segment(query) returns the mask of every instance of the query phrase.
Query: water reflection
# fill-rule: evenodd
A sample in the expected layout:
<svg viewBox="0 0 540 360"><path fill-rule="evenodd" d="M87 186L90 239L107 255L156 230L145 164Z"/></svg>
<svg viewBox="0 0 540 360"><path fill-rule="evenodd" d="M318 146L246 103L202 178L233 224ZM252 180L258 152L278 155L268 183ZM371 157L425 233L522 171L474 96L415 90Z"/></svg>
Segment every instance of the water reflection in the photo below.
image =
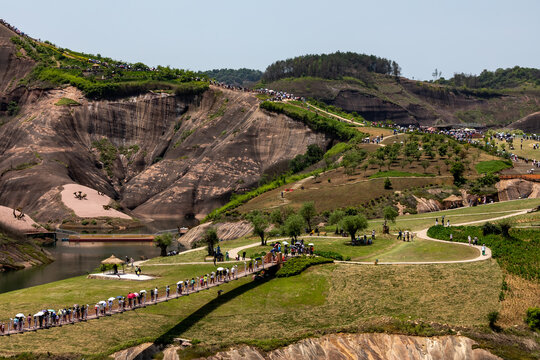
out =
<svg viewBox="0 0 540 360"><path fill-rule="evenodd" d="M0 293L6 292L86 274L99 266L100 261L114 254L116 256L123 259L127 256L136 260L140 260L142 256L146 258L159 256L160 250L154 246L151 242L134 242L126 243L112 242L102 243L98 242L90 243L77 243L63 242L59 240L55 247L47 248L53 255L56 260L50 264L18 271L0 273Z"/></svg>

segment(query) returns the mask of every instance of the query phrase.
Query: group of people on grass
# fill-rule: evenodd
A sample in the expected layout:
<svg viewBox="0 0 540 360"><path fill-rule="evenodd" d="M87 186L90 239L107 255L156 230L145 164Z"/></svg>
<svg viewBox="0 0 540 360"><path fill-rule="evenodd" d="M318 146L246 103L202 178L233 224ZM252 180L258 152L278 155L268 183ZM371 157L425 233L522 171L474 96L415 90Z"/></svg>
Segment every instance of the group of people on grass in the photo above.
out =
<svg viewBox="0 0 540 360"><path fill-rule="evenodd" d="M80 306L76 304L71 307L65 307L57 311L52 309L44 309L33 315L18 314L7 322L0 322L0 335L15 332L20 332L58 326L87 320L90 307L88 304ZM163 296L157 286L148 292L144 289L137 292L130 292L125 296L119 296L100 301L94 305L94 317L97 318L152 304L169 299L171 295L171 285L166 285L162 290ZM216 284L227 282L238 278L239 274L238 264L228 268L220 267L210 273L205 274L180 281L175 284L177 297L208 288ZM258 271L263 261L251 260L244 263L245 271L250 272Z"/></svg>
<svg viewBox="0 0 540 360"><path fill-rule="evenodd" d="M413 241L414 239L415 234L414 233L407 230L404 231L400 230L399 230L398 234L397 239L400 240L408 242Z"/></svg>

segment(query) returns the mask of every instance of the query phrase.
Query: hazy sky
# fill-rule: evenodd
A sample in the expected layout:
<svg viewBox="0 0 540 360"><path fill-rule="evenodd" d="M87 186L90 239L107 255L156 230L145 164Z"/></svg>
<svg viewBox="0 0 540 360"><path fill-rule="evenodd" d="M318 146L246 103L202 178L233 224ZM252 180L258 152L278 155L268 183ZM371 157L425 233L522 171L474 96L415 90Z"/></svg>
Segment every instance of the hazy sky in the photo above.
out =
<svg viewBox="0 0 540 360"><path fill-rule="evenodd" d="M0 17L34 37L50 41L59 46L133 62L141 61L151 66L162 65L198 70L247 67L263 70L274 61L310 53L327 53L339 50L371 54L392 59L399 63L405 76L429 80L434 69L438 68L446 78L457 72L478 73L485 69L493 70L517 65L540 68L540 0L515 0L509 1L489 0L419 0L349 1L333 0L287 1L229 0L183 1L95 0L89 1L61 0L17 1L1 0Z"/></svg>

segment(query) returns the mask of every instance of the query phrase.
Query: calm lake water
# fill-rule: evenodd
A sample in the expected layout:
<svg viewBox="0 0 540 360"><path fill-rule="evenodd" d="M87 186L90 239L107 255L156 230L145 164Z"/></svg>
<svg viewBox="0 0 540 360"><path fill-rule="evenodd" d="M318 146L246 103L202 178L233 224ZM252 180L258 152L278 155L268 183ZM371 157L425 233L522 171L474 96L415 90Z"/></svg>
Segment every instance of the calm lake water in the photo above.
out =
<svg viewBox="0 0 540 360"><path fill-rule="evenodd" d="M133 257L134 260L140 260L142 255L147 258L159 256L160 250L154 246L151 242L141 243L113 243L109 242L105 243L77 243L63 242L59 239L66 235L58 234L58 240L55 247L46 248L53 254L55 260L52 264L16 271L0 273L0 293L11 291L47 283L64 279L85 274L97 268L102 260L112 255L114 255L124 260L126 256Z"/></svg>

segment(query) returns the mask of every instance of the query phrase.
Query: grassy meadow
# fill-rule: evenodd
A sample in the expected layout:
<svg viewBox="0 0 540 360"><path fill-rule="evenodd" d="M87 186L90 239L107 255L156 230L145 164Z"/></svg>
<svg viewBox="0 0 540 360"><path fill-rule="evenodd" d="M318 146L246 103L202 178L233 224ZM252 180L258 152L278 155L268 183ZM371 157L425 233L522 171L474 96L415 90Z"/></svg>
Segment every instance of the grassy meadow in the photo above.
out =
<svg viewBox="0 0 540 360"><path fill-rule="evenodd" d="M495 261L484 261L479 263L411 266L388 266L332 264L315 266L298 276L287 278L276 278L266 282L253 282L249 279L243 279L220 286L226 293L218 298L214 289L123 314L88 322L3 338L0 344L0 353L5 354L25 351L46 352L53 354L79 353L85 355L106 354L139 342L180 337L199 342L201 346L225 346L241 343L248 343L263 347L274 347L310 335L356 328L381 317L471 326L484 324L488 312L498 309L498 297L502 275ZM3 315L7 304L12 307L19 301L35 301L31 297L41 300L56 294L82 291L87 285L84 278L76 278L43 286L0 295ZM117 286L123 286L118 282L102 280L102 285Z"/></svg>

